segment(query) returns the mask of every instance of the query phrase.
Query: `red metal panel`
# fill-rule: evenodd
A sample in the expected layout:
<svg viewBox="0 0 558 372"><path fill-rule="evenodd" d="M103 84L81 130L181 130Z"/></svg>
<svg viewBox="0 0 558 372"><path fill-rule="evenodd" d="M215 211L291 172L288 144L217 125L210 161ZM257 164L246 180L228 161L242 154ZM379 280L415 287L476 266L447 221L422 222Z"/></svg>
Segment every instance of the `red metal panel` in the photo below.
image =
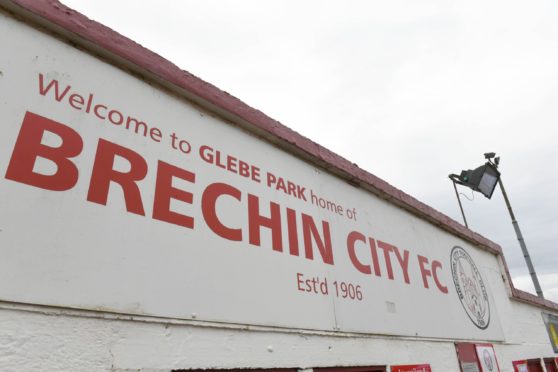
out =
<svg viewBox="0 0 558 372"><path fill-rule="evenodd" d="M367 367L335 367L317 368L313 368L313 371L326 372L385 372L387 371L385 366L369 366Z"/></svg>
<svg viewBox="0 0 558 372"><path fill-rule="evenodd" d="M430 364L416 364L414 365L407 365L391 366L391 372L432 372L432 370Z"/></svg>
<svg viewBox="0 0 558 372"><path fill-rule="evenodd" d="M542 366L541 361L540 359L530 359L528 360L527 361L528 371L531 372L544 372L544 370Z"/></svg>
<svg viewBox="0 0 558 372"><path fill-rule="evenodd" d="M172 372L296 372L299 370L296 368L274 368L270 369L192 369L194 370L186 369L180 369L172 370Z"/></svg>
<svg viewBox="0 0 558 372"><path fill-rule="evenodd" d="M558 372L558 367L556 361L558 358L544 358L544 364L547 372Z"/></svg>
<svg viewBox="0 0 558 372"><path fill-rule="evenodd" d="M474 343L456 343L456 349L461 372L471 372L476 370L477 371L481 371Z"/></svg>

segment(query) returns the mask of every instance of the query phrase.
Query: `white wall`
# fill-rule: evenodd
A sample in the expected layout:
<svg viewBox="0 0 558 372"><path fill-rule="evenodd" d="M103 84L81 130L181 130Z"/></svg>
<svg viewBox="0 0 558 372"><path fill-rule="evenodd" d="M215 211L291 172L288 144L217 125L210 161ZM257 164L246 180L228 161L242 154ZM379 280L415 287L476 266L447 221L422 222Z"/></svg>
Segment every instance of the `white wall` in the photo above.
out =
<svg viewBox="0 0 558 372"><path fill-rule="evenodd" d="M24 371L169 370L175 368L257 368L348 366L430 363L435 371L458 371L454 339L406 337L301 331L264 327L229 325L166 318L118 316L96 311L108 303L108 308L125 313L143 312L165 316L158 286L150 287L154 280L145 280L145 289L130 277L147 273L164 285L176 285L164 293L168 303L182 313L189 302L172 302L185 294L180 280L158 280L169 273L162 268L173 266L178 274L184 270L179 261L168 256L155 271L151 265L164 256L158 251L144 251L145 256L137 255L137 245L129 244L134 230L147 236L145 228L153 222L127 215L116 206L104 207L86 204L82 196L75 194L59 202L49 193L1 180L2 191L14 191L1 197L0 264L0 288L5 300L0 306L0 371ZM483 333L470 324L460 304L449 297L455 295L448 262L444 261L446 270L443 279L451 291L448 297L421 288L394 281L386 281L376 286L367 284L374 295L369 302L377 312L372 323L369 314L358 309L359 317L369 322L365 331L378 334L387 320L385 301L393 301L400 313L385 329L412 335L416 329L425 329L433 336L461 333L463 338L493 342L502 371L511 371L511 360L553 355L539 308L510 301L497 258L491 254L356 188L350 195L339 191L340 195L370 214L360 225L363 233L387 237L388 242L436 257L442 255L446 259L453 244L465 245L477 263L490 293L493 331L483 340ZM6 145L0 148L0 168L4 173L21 121L14 120L31 108L81 127L82 134L96 138L98 129L117 142L127 142L126 134L110 132L95 120L47 101L36 93L36 75L43 70L59 71L58 78L78 87L82 84L116 101L122 98L131 112L145 110L147 116L158 110L168 116L167 105L177 107L176 122L188 117L216 130L215 139L226 129L228 138L241 135L255 142L253 138L177 97L171 96L20 22L0 12L0 35L19 35L1 40L5 49L24 57L25 64L4 54L0 55L0 68L3 72L0 82L2 118L11 118L4 125ZM334 194L342 183L320 170L263 143L255 144L277 158L289 158L291 162L273 164L287 174L294 173L302 179L308 173L314 174L307 182L314 183L321 192ZM298 325L299 317L310 321L323 315L315 305L312 309L291 301L292 292L283 304L289 305L289 321ZM88 225L98 229L111 213L118 222L113 225L126 230L118 237L83 227L80 217L97 218ZM227 306L213 297L202 304L228 321ZM345 308L347 330L361 329L362 324L350 317L354 308L339 304L337 309ZM279 259L265 251L256 259L274 270ZM177 244L170 253L184 256L182 233L174 231ZM148 296L152 312L143 303L121 302L124 295L134 298ZM82 71L94 71L110 75L111 86L96 75L89 76ZM250 321L250 314L239 312L230 322ZM99 267L95 262L103 264L115 276L98 275ZM14 304L14 301L60 305L56 307ZM414 312L420 312L418 319L427 319L431 324L413 324ZM56 218L73 215L65 230ZM264 313L259 313L260 324L276 324ZM229 261L216 254L215 259L224 271ZM53 215L48 207L36 212L34 206L47 204L59 213ZM69 230L78 244L70 244L63 238ZM14 227L16 220L32 224L30 228ZM223 143L240 152L248 146ZM102 239L118 239L119 244L107 246ZM147 152L148 144L137 142L134 147ZM115 264L113 247L123 248ZM91 239L97 239L96 250L87 249ZM57 230L55 234L45 229L42 221ZM74 306L91 310L68 310L63 306ZM261 250L235 254L260 255ZM129 264L132 257L141 261L139 265ZM294 269L283 260L284 271ZM359 197L370 203L368 212ZM25 210L15 195L28 204ZM67 262L79 262L83 267L75 267ZM260 269L260 278L265 277L266 269ZM277 280L274 284L278 288L285 283ZM78 208L89 208L80 215ZM220 169L212 177L219 179ZM324 219L325 212L315 212ZM157 101L165 103L155 109ZM344 273L352 272L348 264ZM79 191L87 190L86 182ZM218 307L210 306L215 299ZM23 196L35 197L36 202Z"/></svg>
<svg viewBox="0 0 558 372"><path fill-rule="evenodd" d="M387 337L338 337L306 333L302 334L260 330L254 331L162 323L158 322L128 321L96 318L65 314L53 310L35 309L28 307L28 311L1 309L0 314L0 363L3 371L41 370L86 371L120 369L169 370L175 368L192 368L295 367L302 368L344 365L350 366L414 362L430 362L435 371L450 371L456 369L456 358L453 343L412 340L399 340Z"/></svg>
<svg viewBox="0 0 558 372"><path fill-rule="evenodd" d="M20 305L3 304L0 308L0 364L2 371L68 371L149 370L166 371L177 368L271 368L288 367L305 368L331 366L353 366L430 363L434 371L459 371L453 341L409 339L377 336L333 335L324 333L290 332L260 328L252 330L233 327L224 328L214 324L194 325L178 321L167 322L163 319L137 318L138 320L118 320L114 314ZM506 342L494 344L501 371L512 371L511 360L534 358L553 355L538 309L516 302L510 302L512 311L503 322L515 324Z"/></svg>

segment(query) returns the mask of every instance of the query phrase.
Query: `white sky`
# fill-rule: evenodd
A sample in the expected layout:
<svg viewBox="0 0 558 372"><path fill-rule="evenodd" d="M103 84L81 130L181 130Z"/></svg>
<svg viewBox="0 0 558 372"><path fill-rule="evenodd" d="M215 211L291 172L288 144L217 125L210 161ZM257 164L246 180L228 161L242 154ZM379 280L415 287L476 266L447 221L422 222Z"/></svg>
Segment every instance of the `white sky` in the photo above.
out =
<svg viewBox="0 0 558 372"><path fill-rule="evenodd" d="M505 185L547 298L558 301L558 155L558 5L556 1L431 1L221 0L153 1L63 0L66 5L108 26L258 109L458 221L462 221L452 185L446 175L482 165L484 152L494 151L503 158L500 167ZM500 189L496 191L491 201L476 193L472 201L462 198L470 228L502 245L516 287L534 292ZM460 189L469 199L474 196L466 189Z"/></svg>

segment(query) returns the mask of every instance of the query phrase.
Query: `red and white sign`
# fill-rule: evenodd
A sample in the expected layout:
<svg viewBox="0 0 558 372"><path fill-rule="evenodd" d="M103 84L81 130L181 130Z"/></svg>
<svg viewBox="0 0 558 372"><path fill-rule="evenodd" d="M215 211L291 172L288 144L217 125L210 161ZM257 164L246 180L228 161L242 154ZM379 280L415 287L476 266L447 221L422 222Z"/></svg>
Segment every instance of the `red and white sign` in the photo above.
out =
<svg viewBox="0 0 558 372"><path fill-rule="evenodd" d="M492 344L476 344L475 347L478 359L480 363L482 372L498 372L500 371L498 363L493 346Z"/></svg>
<svg viewBox="0 0 558 372"><path fill-rule="evenodd" d="M431 372L431 369L430 364L416 364L414 365L407 365L391 366L391 372Z"/></svg>
<svg viewBox="0 0 558 372"><path fill-rule="evenodd" d="M525 360L521 360L517 361L513 361L512 363L514 370L514 372L528 372L528 362Z"/></svg>
<svg viewBox="0 0 558 372"><path fill-rule="evenodd" d="M13 19L0 14L0 35L11 35L0 39L0 64L0 300L162 317L295 328L447 338L504 339L491 291L491 284L504 291L502 280L476 280L486 287L486 309L491 311L490 322L481 328L470 322L461 286L458 294L452 275L450 252L457 245L480 270L475 279L499 270L496 258L429 223L290 154L188 102ZM454 275L471 275L466 269Z"/></svg>

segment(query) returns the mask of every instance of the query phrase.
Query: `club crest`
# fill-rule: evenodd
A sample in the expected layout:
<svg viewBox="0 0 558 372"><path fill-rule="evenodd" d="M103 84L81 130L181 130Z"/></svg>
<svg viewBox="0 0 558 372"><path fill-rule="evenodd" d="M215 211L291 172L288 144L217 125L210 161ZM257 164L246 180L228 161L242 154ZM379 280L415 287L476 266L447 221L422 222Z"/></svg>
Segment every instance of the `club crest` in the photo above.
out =
<svg viewBox="0 0 558 372"><path fill-rule="evenodd" d="M451 267L453 279L458 296L467 314L473 323L480 329L487 329L490 319L490 309L488 297L485 286L479 271L471 257L463 248L456 246L451 250Z"/></svg>

